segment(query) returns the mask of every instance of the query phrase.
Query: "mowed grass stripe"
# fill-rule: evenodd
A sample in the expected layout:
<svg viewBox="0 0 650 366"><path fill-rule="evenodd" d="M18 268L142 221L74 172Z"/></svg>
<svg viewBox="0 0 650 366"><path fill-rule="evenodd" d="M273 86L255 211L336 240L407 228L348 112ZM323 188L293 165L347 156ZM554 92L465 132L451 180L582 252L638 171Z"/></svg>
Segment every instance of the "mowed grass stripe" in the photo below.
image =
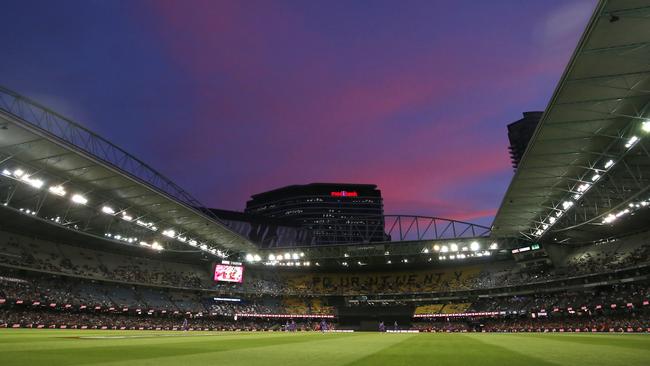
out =
<svg viewBox="0 0 650 366"><path fill-rule="evenodd" d="M184 342L193 343L198 338L207 338L218 337L225 340L233 340L265 338L265 333L258 332L176 332L160 331L156 332L140 331L112 331L46 330L32 330L19 329L15 330L0 330L0 352L6 350L34 350L55 348L66 348L95 347L101 344L109 344L113 341L118 345L145 345L150 343L153 338L159 343L180 343ZM102 339L95 339L91 337L107 337ZM286 336L285 332L278 336ZM127 338L116 338L123 336Z"/></svg>
<svg viewBox="0 0 650 366"><path fill-rule="evenodd" d="M393 366L408 365L434 365L438 366L449 365L459 365L504 366L513 365L542 366L550 366L554 364L518 352L514 352L501 347L488 345L468 337L463 334L453 334L420 334L406 342L391 347L349 364L351 366L389 365Z"/></svg>
<svg viewBox="0 0 650 366"><path fill-rule="evenodd" d="M266 347L271 347L290 344L294 348L298 348L300 343L305 343L325 340L328 335L310 334L267 334L254 337L243 335L236 337L165 337L126 339L114 339L106 340L66 339L62 342L49 342L46 347L39 347L31 350L0 346L0 353L7 362L2 365L29 365L33 364L64 365L95 364L118 360L123 361L127 364L134 364L135 361L142 360L208 353L216 353L234 350L240 353L245 352L251 352L251 348ZM40 340L31 336L34 346Z"/></svg>
<svg viewBox="0 0 650 366"><path fill-rule="evenodd" d="M570 342L598 346L611 346L631 348L642 350L648 350L649 344L648 335L640 334L568 334L531 334L525 336L537 337L541 339L551 340L555 340L563 342Z"/></svg>
<svg viewBox="0 0 650 366"><path fill-rule="evenodd" d="M92 365L97 366L116 366L129 365L140 366L153 365L158 366L177 365L204 365L225 364L229 366L257 365L272 366L340 366L350 364L356 360L391 346L405 341L414 335L388 336L381 335L374 333L358 333L354 335L348 334L315 334L315 340L311 342L297 344L287 344L252 348L244 351L237 350L215 353L207 353L170 357L124 362L117 361ZM313 337L314 335L296 334L297 338L303 336ZM278 336L270 333L271 337Z"/></svg>
<svg viewBox="0 0 650 366"><path fill-rule="evenodd" d="M641 365L650 365L650 337L644 336L637 337L622 335L620 341L636 343L645 341L645 347L624 347L618 342L612 342L611 335L600 335L595 337L603 337L603 341L584 343L578 340L585 337L578 334L490 334L468 334L467 336L488 345L502 347L556 364L569 366L582 365L632 366Z"/></svg>

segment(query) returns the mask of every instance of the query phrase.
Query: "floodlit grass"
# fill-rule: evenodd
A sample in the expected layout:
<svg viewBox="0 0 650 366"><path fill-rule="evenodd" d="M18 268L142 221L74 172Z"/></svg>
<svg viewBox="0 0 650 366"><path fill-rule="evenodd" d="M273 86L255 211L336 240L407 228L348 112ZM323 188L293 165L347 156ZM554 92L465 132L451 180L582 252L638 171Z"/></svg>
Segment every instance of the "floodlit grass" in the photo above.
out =
<svg viewBox="0 0 650 366"><path fill-rule="evenodd" d="M266 366L305 365L315 366L356 365L497 365L502 366L569 365L573 366L588 365L650 365L650 335L608 334L390 334L368 333L339 334L302 333L169 332L135 331L18 330L0 330L0 365L47 365L154 365L158 366L209 365L262 365Z"/></svg>

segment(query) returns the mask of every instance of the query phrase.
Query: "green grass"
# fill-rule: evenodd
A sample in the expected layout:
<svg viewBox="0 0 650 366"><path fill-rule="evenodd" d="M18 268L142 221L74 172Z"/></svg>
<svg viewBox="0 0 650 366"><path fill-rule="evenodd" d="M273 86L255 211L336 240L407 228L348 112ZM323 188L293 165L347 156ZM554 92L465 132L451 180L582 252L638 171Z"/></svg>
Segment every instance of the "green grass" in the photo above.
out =
<svg viewBox="0 0 650 366"><path fill-rule="evenodd" d="M212 365L234 366L239 365L287 366L294 365L324 366L351 365L461 365L502 366L569 365L573 366L592 365L650 365L650 335L608 334L398 334L356 333L352 334L286 333L183 332L40 330L10 329L0 331L0 366L19 365L23 366L38 365L153 365L157 366Z"/></svg>

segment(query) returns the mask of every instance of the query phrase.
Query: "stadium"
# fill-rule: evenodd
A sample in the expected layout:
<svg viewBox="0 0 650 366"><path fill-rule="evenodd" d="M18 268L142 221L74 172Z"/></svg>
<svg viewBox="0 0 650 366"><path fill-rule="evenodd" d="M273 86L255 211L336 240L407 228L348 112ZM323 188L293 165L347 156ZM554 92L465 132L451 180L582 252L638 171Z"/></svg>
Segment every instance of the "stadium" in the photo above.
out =
<svg viewBox="0 0 650 366"><path fill-rule="evenodd" d="M313 232L276 220L254 220L206 207L187 191L111 141L33 99L0 87L0 353L3 365L37 364L182 365L223 362L234 365L267 364L359 365L410 364L647 365L650 361L650 124L649 2L632 0L602 1L595 9L518 166L491 226L437 217L398 215L363 215L328 239L315 245ZM366 199L347 185L322 197L337 202Z"/></svg>

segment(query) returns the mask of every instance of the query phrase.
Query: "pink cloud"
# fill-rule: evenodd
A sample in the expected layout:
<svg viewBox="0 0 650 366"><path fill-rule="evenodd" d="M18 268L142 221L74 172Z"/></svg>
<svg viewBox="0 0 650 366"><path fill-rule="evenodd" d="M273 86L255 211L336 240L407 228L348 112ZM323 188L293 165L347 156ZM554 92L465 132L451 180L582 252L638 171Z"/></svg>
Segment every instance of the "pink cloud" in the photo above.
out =
<svg viewBox="0 0 650 366"><path fill-rule="evenodd" d="M217 196L231 205L243 206L243 201L252 193L288 184L322 181L345 181L377 183L384 192L387 209L402 212L406 209L459 219L483 218L493 214L506 187L492 188L497 193L480 203L455 199L457 187L497 176L504 181L512 174L507 152L505 123L520 117L518 113L504 117L507 105L542 107L548 91L539 89L539 78L557 77L568 56L559 52L538 57L533 53L520 59L512 56L520 50L506 47L498 53L489 53L490 47L481 46L476 50L457 46L468 40L450 35L431 43L428 49L403 57L398 53L385 51L380 41L339 56L340 46L308 25L303 17L289 8L260 3L206 1L198 6L178 8L170 1L152 2L161 38L169 49L169 54L185 72L189 83L194 85L192 122L173 137L185 141L171 152L161 144L159 154L168 156L169 164L179 171L187 169L187 161L195 162L191 166L226 171L233 175L218 178L238 182ZM205 184L206 192L218 192L223 189L220 181ZM225 157L213 168L215 157ZM414 124L412 115L423 120ZM221 81L229 88L217 88Z"/></svg>

